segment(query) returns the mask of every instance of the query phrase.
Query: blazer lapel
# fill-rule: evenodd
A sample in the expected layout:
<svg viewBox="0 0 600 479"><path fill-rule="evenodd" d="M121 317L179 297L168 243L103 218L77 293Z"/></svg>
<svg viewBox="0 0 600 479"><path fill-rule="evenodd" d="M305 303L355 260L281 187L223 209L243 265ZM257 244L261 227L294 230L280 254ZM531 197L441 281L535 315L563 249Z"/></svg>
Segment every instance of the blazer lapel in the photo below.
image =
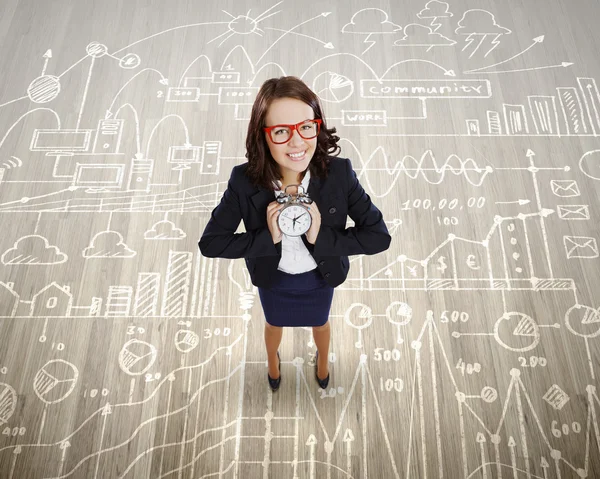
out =
<svg viewBox="0 0 600 479"><path fill-rule="evenodd" d="M275 196L274 192L268 190L262 187L258 187L258 191L250 197L252 203L257 212L261 217L265 216L265 212L267 207L269 203L275 200ZM264 219L266 223L266 216Z"/></svg>
<svg viewBox="0 0 600 479"><path fill-rule="evenodd" d="M311 175L308 186L307 191L309 197L319 205L321 200L320 195L321 182L320 178Z"/></svg>

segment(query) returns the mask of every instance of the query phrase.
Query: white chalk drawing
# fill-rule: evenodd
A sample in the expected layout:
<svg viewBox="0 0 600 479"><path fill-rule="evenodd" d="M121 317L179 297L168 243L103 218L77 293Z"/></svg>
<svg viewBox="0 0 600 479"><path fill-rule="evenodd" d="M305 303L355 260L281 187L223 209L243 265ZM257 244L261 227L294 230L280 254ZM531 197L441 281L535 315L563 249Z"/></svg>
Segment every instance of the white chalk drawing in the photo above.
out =
<svg viewBox="0 0 600 479"><path fill-rule="evenodd" d="M511 477L590 477L598 469L600 400L597 391L600 308L585 284L585 268L592 270L599 255L593 185L600 179L600 154L581 140L600 136L600 96L595 77L576 76L555 86L545 72L575 66L568 58L541 65L535 55L559 41L553 32L520 32L524 47L513 47L502 8L494 12L433 0L400 18L379 7L324 11L278 2L201 14L195 23L176 25L112 49L97 40L81 46L82 60L55 73L57 50L41 49L38 69L23 85L21 95L0 104L5 131L0 131L0 216L4 228L0 253L0 332L8 347L0 350L0 469L32 478L111 477L301 477L307 465L310 477ZM282 349L282 390L273 395L263 383L266 363L256 341L263 324L255 286L243 261L201 257L195 238L220 200L233 165L244 162L242 139L258 89L268 77L297 74L318 94L364 189L384 213L393 244L383 255L351 255L349 277L337 290L331 313L340 337L352 337L352 344L333 343L328 359L333 383L324 391L314 382L315 344L309 327L292 333L302 352ZM165 42L193 42L195 32L203 39L167 67L145 53ZM557 363L582 372L569 379L558 374ZM103 75L118 72L119 85L98 81L101 66ZM407 416L403 429L392 431L400 410ZM79 338L88 338L89 358L81 355ZM512 78L522 80L523 88L508 92ZM259 420L265 432L249 437L244 431L255 430ZM458 454L443 445L455 437ZM219 398L205 415L206 398ZM39 401L23 401L32 388ZM548 347L558 338L566 351ZM313 424L303 437L298 424ZM74 110L73 117L60 113L65 105ZM460 72L451 60L465 60ZM396 140L423 136L423 142ZM285 454L270 446L284 443ZM537 303L550 305L541 314Z"/></svg>
<svg viewBox="0 0 600 479"><path fill-rule="evenodd" d="M529 96L530 111L533 118L535 129L537 134L543 133L551 135L558 132L560 128L558 115L554 96Z"/></svg>
<svg viewBox="0 0 600 479"><path fill-rule="evenodd" d="M523 55L536 46L544 42L546 36L542 35L533 39L533 43L523 50L507 59L494 64L466 71L465 74L472 74L476 73L487 74L508 73L517 72L520 70L506 70L502 71L498 70L488 71L487 70L509 62ZM526 70L536 70L561 67L567 67L573 65L573 63L564 62L559 65L540 67L535 67Z"/></svg>
<svg viewBox="0 0 600 479"><path fill-rule="evenodd" d="M543 399L555 409L560 410L565 406L570 399L568 395L557 385L553 384L551 388L544 394Z"/></svg>
<svg viewBox="0 0 600 479"><path fill-rule="evenodd" d="M70 316L73 308L73 295L68 285L59 285L56 281L52 281L33 295L33 299L29 302L30 307L29 314L32 316L37 316L41 317L48 316L53 316L57 317L64 316Z"/></svg>
<svg viewBox="0 0 600 479"><path fill-rule="evenodd" d="M11 156L11 158L5 161L2 165L2 170L8 170L12 168L16 168L20 167L24 164L23 163L21 159L14 156Z"/></svg>
<svg viewBox="0 0 600 479"><path fill-rule="evenodd" d="M494 169L489 165L481 166L472 158L463 159L453 153L443 160L437 159L432 150L427 150L419 157L408 155L392 164L392 157L383 147L379 147L372 152L367 160L363 160L362 156L354 144L348 141L355 152L355 169L360 180L365 183L371 192L377 197L384 197L394 191L397 182L401 180L401 174L413 180L423 180L432 185L438 185L453 177L463 177L471 186L481 186L489 174L493 173ZM377 191L377 185L385 185L388 181L371 181L372 177L382 178L389 178L389 186L382 192Z"/></svg>
<svg viewBox="0 0 600 479"><path fill-rule="evenodd" d="M107 230L94 235L90 241L90 245L84 249L82 253L84 258L130 258L136 255L137 253L129 248L123 241L123 237L121 233Z"/></svg>
<svg viewBox="0 0 600 479"><path fill-rule="evenodd" d="M354 82L347 77L330 71L326 71L316 76L312 83L312 89L324 102L331 103L340 103L350 98L354 91Z"/></svg>
<svg viewBox="0 0 600 479"><path fill-rule="evenodd" d="M48 361L38 372L35 377L33 385L34 392L40 400L47 404L53 404L58 403L66 399L73 391L76 385L79 375L78 369L71 363L60 359Z"/></svg>
<svg viewBox="0 0 600 479"><path fill-rule="evenodd" d="M404 37L394 42L394 46L416 46L427 47L427 52L428 52L435 47L452 46L456 44L457 42L435 32L429 27L414 23L413 24L409 24L404 27Z"/></svg>
<svg viewBox="0 0 600 479"><path fill-rule="evenodd" d="M3 265L13 265L17 264L36 265L48 265L65 263L68 259L68 256L60 251L59 247L50 245L48 239L40 235L27 235L18 239L11 248L5 251L0 258Z"/></svg>
<svg viewBox="0 0 600 479"><path fill-rule="evenodd" d="M124 344L119 354L118 361L122 371L129 375L136 376L142 375L153 366L157 356L157 349L152 344L136 339L132 339Z"/></svg>
<svg viewBox="0 0 600 479"><path fill-rule="evenodd" d="M175 338L175 345L178 351L184 353L188 353L198 346L200 339L197 333L193 331L189 330L179 330Z"/></svg>
<svg viewBox="0 0 600 479"><path fill-rule="evenodd" d="M363 347L362 336L362 330L370 326L373 320L373 314L371 309L369 306L359 303L353 303L346 311L344 318L345 322L351 327L357 330L358 336L354 346L359 349Z"/></svg>
<svg viewBox="0 0 600 479"><path fill-rule="evenodd" d="M599 256L598 244L596 238L584 236L569 236L567 235L563 237L564 246L566 253L568 259L577 258L593 259Z"/></svg>
<svg viewBox="0 0 600 479"><path fill-rule="evenodd" d="M539 328L535 321L530 317L522 313L514 312L509 312L502 316L494 325L494 336L501 345L507 349L518 352L524 352L534 349L540 341L540 337ZM506 328L511 332L510 337L515 338L532 338L524 340L531 343L525 346L517 347L512 347L502 340L500 332L500 328ZM509 326L502 325L505 321L507 323L511 322Z"/></svg>
<svg viewBox="0 0 600 479"><path fill-rule="evenodd" d="M398 301L390 304L386 310L386 316L389 322L398 326L406 326L411 322L413 312L411 307L407 303ZM398 327L397 340L396 339L397 344L402 344L404 340L401 335L401 331L400 327Z"/></svg>
<svg viewBox="0 0 600 479"><path fill-rule="evenodd" d="M446 19L452 17L453 15L450 11L450 4L436 0L431 0L426 4L424 9L420 11L417 15L418 18L423 19L431 19L431 26L435 33L443 24L437 20L442 19Z"/></svg>
<svg viewBox="0 0 600 479"><path fill-rule="evenodd" d="M590 218L589 205L558 205L557 210L559 218L565 220L589 220Z"/></svg>
<svg viewBox="0 0 600 479"><path fill-rule="evenodd" d="M503 35L507 35L513 33L510 29L503 27L498 24L494 15L488 11L480 9L472 9L466 11L458 23L458 27L455 32L460 35L467 36L464 51L473 43L479 41L472 50L469 58L471 58L477 53L480 48L486 48L491 45L491 46L484 56L486 57L498 46Z"/></svg>
<svg viewBox="0 0 600 479"><path fill-rule="evenodd" d="M276 15L282 11L270 12L275 8L283 2L280 2L266 10L255 18L250 17L250 11L245 15L241 15L235 16L224 10L222 11L232 19L227 23L228 31L208 41L210 43L224 36L219 45L220 46L235 35L249 35L253 34L261 37L265 32L257 25L261 22L272 16Z"/></svg>
<svg viewBox="0 0 600 479"><path fill-rule="evenodd" d="M361 35L366 35L364 42L368 46L361 54L365 53L376 44L376 40L370 40L370 36L395 34L403 29L402 27L390 21L388 15L385 11L378 8L365 8L354 13L349 23L345 24L342 28L341 32L346 34Z"/></svg>
<svg viewBox="0 0 600 479"><path fill-rule="evenodd" d="M581 195L580 189L576 180L551 180L551 190L554 195L562 198L577 197Z"/></svg>
<svg viewBox="0 0 600 479"><path fill-rule="evenodd" d="M588 306L576 304L568 310L565 316L565 322L569 330L576 335L587 339L596 337L600 335L600 308L593 308Z"/></svg>
<svg viewBox="0 0 600 479"><path fill-rule="evenodd" d="M600 133L600 93L597 86L595 78L578 78L577 80L584 102L591 129L595 135Z"/></svg>
<svg viewBox="0 0 600 479"><path fill-rule="evenodd" d="M2 304L4 314L8 317L11 318L15 316L17 312L17 308L19 307L20 299L19 294L12 288L16 287L14 282L6 283L0 281L0 304Z"/></svg>
<svg viewBox="0 0 600 479"><path fill-rule="evenodd" d="M50 75L42 75L31 82L27 89L27 96L32 102L41 104L50 102L57 98L61 89L60 79L58 77Z"/></svg>
<svg viewBox="0 0 600 479"><path fill-rule="evenodd" d="M0 383L0 426L1 426L7 423L15 412L17 404L17 395L15 390L9 385L4 383Z"/></svg>
<svg viewBox="0 0 600 479"><path fill-rule="evenodd" d="M587 177L594 180L600 180L600 150L593 150L584 154L581 158L579 162L579 167L582 173Z"/></svg>
<svg viewBox="0 0 600 479"><path fill-rule="evenodd" d="M148 240L179 240L183 239L187 236L185 232L179 228L177 228L173 222L165 219L154 224L149 230L144 233L144 238Z"/></svg>

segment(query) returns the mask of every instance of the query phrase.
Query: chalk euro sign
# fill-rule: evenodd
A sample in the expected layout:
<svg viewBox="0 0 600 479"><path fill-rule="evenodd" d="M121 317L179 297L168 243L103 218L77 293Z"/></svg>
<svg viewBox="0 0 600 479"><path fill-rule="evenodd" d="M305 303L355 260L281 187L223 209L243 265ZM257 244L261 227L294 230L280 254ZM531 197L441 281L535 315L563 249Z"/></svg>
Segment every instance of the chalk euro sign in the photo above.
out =
<svg viewBox="0 0 600 479"><path fill-rule="evenodd" d="M599 257L599 251L597 241L595 238L591 237L569 236L564 236L563 239L566 253L568 259L578 258L585 259L593 259Z"/></svg>
<svg viewBox="0 0 600 479"><path fill-rule="evenodd" d="M466 263L469 268L473 270L479 270L480 268L480 266L475 266L476 264L475 259L475 255L472 255L472 254L468 256L466 260Z"/></svg>

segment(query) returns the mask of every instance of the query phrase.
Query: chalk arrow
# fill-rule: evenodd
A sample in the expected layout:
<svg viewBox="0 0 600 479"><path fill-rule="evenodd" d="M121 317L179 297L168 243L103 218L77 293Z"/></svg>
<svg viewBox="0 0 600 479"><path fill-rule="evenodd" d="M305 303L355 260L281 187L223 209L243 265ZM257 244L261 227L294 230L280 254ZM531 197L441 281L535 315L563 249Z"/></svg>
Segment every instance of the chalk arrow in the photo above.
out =
<svg viewBox="0 0 600 479"><path fill-rule="evenodd" d="M575 64L571 62L562 62L561 64L544 66L527 68L521 69L509 70L491 71L465 72L465 74L471 74L475 73L482 74L491 74L512 73L532 71L551 69L564 67L562 68L567 68Z"/></svg>
<svg viewBox="0 0 600 479"><path fill-rule="evenodd" d="M501 201L495 202L495 204L513 204L518 203L521 207L530 203L530 200L524 199L520 199L516 201L505 201L507 202Z"/></svg>
<svg viewBox="0 0 600 479"><path fill-rule="evenodd" d="M555 213L555 211L551 209L542 209L541 214L544 217L546 217L550 215Z"/></svg>
<svg viewBox="0 0 600 479"><path fill-rule="evenodd" d="M348 428L345 432L343 437L343 441L346 445L346 468L349 478L352 468L352 444L355 439L352 431Z"/></svg>
<svg viewBox="0 0 600 479"><path fill-rule="evenodd" d="M71 448L71 443L67 440L60 443L59 447L62 451L60 464L59 467L59 471L58 476L61 476L64 468L64 463L65 465L67 451L70 446Z"/></svg>
<svg viewBox="0 0 600 479"><path fill-rule="evenodd" d="M514 59L522 55L535 46L543 42L545 37L543 35L534 38L532 44L528 46L525 50L513 56L506 60L490 65L476 69L470 70L464 73L470 73L481 72L482 70L486 70L505 63L509 62Z"/></svg>
<svg viewBox="0 0 600 479"><path fill-rule="evenodd" d="M49 62L49 59L52 58L52 53L51 49L48 49L43 56L44 60L45 59L43 68L41 76L45 75L46 70Z"/></svg>
<svg viewBox="0 0 600 479"><path fill-rule="evenodd" d="M106 416L110 414L112 414L112 408L110 404L108 402L102 410L102 416Z"/></svg>

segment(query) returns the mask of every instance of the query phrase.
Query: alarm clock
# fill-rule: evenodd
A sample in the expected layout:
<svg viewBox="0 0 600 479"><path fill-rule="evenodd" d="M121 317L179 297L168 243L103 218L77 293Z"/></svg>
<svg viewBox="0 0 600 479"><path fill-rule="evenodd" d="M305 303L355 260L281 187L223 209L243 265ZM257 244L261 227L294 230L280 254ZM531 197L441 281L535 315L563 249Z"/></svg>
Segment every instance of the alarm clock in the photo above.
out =
<svg viewBox="0 0 600 479"><path fill-rule="evenodd" d="M285 236L296 237L300 236L308 231L312 223L312 218L308 210L309 206L313 201L304 190L303 186L299 185L288 185L283 192L279 193L276 199L277 202L284 205L283 209L280 212L277 220L279 228ZM297 186L297 195L287 194L287 189L291 186Z"/></svg>

